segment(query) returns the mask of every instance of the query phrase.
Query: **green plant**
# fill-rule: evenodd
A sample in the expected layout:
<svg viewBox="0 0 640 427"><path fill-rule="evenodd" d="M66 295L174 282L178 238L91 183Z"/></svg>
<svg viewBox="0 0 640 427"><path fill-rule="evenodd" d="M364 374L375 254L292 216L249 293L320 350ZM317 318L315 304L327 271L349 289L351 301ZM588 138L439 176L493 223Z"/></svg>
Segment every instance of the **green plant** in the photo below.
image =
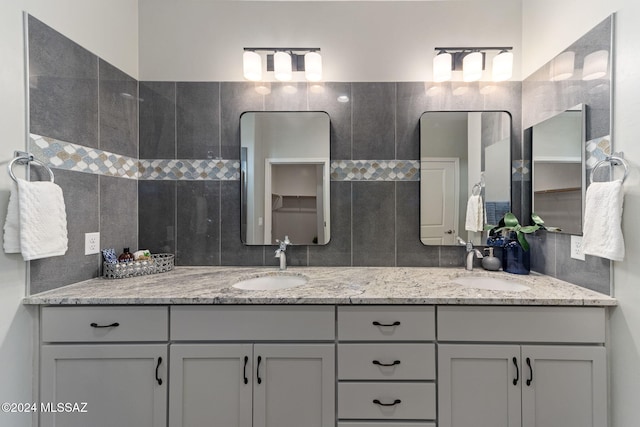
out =
<svg viewBox="0 0 640 427"><path fill-rule="evenodd" d="M529 249L529 245L524 234L529 234L541 229L554 232L561 231L559 228L555 227L546 226L541 217L535 213L531 213L531 217L534 225L522 226L519 222L517 218L512 212L507 212L497 225L486 225L484 229L491 235L498 233L503 234L512 232L516 234L516 239L523 250L528 251Z"/></svg>

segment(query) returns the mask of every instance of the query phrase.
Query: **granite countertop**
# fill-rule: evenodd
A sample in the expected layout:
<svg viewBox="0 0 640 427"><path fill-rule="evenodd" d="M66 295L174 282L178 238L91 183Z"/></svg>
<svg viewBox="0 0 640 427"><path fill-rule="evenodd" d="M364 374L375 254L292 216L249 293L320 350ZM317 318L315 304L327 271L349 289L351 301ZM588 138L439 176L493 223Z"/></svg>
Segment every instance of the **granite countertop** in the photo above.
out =
<svg viewBox="0 0 640 427"><path fill-rule="evenodd" d="M531 305L586 306L613 306L617 304L614 298L551 277L533 273L527 277L500 272L488 272L481 269L469 271L459 268L350 267L291 267L284 274L307 276L307 284L288 289L264 291L253 291L236 289L231 286L240 280L279 273L277 269L268 267L178 267L170 272L124 279L93 279L27 297L23 300L23 304L60 305L175 304L390 304ZM492 277L527 285L530 289L517 292L487 290L464 287L451 281L461 276Z"/></svg>

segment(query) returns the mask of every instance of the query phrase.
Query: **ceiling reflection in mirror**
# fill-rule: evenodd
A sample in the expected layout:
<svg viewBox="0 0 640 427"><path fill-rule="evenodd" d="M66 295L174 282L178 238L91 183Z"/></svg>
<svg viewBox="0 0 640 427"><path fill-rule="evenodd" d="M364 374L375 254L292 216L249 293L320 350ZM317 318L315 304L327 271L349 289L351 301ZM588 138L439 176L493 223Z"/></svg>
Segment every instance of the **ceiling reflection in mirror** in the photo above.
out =
<svg viewBox="0 0 640 427"><path fill-rule="evenodd" d="M330 238L330 187L329 183L330 169L330 122L328 114L321 112L245 112L240 117L241 161L241 240L248 245L273 245L287 236L293 245L326 245Z"/></svg>
<svg viewBox="0 0 640 427"><path fill-rule="evenodd" d="M482 230L486 224L496 224L505 213L511 211L511 115L502 111L471 111L467 112L427 112L422 115L420 121L420 160L421 164L420 203L420 241L426 245L458 245L460 239L478 244L484 244L486 235Z"/></svg>

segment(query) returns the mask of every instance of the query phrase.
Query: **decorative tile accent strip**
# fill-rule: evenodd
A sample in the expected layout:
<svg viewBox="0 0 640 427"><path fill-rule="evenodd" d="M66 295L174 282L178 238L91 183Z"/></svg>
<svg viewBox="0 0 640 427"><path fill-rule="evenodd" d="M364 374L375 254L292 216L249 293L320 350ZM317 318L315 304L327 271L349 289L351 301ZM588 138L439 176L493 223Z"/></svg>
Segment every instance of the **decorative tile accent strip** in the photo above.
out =
<svg viewBox="0 0 640 427"><path fill-rule="evenodd" d="M331 180L336 181L419 181L420 177L420 162L417 160L335 160L331 162Z"/></svg>
<svg viewBox="0 0 640 427"><path fill-rule="evenodd" d="M31 133L29 150L34 157L53 168L103 175L132 179L137 179L138 173L138 163L137 159L71 143L37 135Z"/></svg>
<svg viewBox="0 0 640 427"><path fill-rule="evenodd" d="M609 135L591 140L586 143L586 162L585 160L587 170L592 169L598 161L603 160L606 156L611 155L611 139Z"/></svg>
<svg viewBox="0 0 640 427"><path fill-rule="evenodd" d="M512 181L531 181L531 164L530 160L513 160L512 165Z"/></svg>
<svg viewBox="0 0 640 427"><path fill-rule="evenodd" d="M161 160L139 160L139 179L148 180L239 180L240 176L240 164L239 160L208 159L200 160L175 160L171 159Z"/></svg>

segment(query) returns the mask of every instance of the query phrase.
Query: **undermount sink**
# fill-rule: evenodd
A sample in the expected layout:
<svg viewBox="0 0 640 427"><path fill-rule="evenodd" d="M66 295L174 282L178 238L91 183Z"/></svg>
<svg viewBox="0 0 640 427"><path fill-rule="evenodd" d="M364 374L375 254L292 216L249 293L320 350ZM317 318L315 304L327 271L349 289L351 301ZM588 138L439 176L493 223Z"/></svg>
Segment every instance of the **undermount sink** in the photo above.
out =
<svg viewBox="0 0 640 427"><path fill-rule="evenodd" d="M308 281L307 277L301 275L285 274L270 274L239 281L231 286L235 288L245 290L275 290L291 288L303 285Z"/></svg>
<svg viewBox="0 0 640 427"><path fill-rule="evenodd" d="M529 286L519 283L499 278L483 276L461 276L463 277L458 277L452 280L453 283L469 288L489 290L519 292L530 289Z"/></svg>

